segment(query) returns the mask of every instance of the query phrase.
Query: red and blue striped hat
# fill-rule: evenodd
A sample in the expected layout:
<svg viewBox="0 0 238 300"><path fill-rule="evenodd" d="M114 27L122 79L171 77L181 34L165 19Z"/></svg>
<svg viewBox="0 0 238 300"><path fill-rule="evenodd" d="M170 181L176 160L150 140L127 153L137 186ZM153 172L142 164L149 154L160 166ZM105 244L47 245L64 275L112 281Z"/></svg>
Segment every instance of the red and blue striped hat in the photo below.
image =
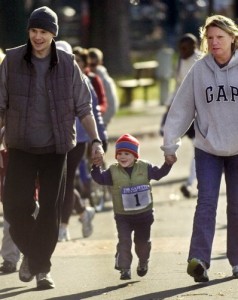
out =
<svg viewBox="0 0 238 300"><path fill-rule="evenodd" d="M132 153L136 158L139 158L139 142L136 138L129 134L123 134L116 142L116 146L115 144L116 150L116 157L118 153L118 152L123 151Z"/></svg>

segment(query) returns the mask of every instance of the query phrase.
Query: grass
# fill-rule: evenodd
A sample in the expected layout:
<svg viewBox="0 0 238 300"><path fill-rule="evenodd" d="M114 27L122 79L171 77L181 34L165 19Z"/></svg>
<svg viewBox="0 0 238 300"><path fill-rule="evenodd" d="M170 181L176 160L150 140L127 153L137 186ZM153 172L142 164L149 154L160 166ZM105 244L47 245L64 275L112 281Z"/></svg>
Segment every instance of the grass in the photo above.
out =
<svg viewBox="0 0 238 300"><path fill-rule="evenodd" d="M141 115L144 113L141 111L137 111L133 110L129 107L122 107L124 108L120 108L117 112L116 117L129 116Z"/></svg>

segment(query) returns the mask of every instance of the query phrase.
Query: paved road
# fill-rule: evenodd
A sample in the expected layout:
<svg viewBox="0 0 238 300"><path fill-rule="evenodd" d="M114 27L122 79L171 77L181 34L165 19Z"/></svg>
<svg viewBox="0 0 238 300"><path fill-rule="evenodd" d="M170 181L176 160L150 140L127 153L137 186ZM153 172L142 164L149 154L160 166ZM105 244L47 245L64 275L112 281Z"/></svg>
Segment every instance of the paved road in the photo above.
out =
<svg viewBox="0 0 238 300"><path fill-rule="evenodd" d="M154 182L153 187L155 214L155 221L152 228L152 250L148 274L142 278L138 277L136 273L137 260L135 253L132 268L132 281L120 281L118 271L114 270L114 256L117 239L115 226L110 202L107 203L104 211L96 214L94 221L94 232L92 236L86 239L82 239L81 226L76 215L72 216L70 224L71 242L58 243L52 259L52 275L56 284L56 289L45 291L35 291L35 282L26 284L18 280L18 273L0 276L0 299L35 300L77 300L81 299L100 300L160 300L164 299L183 300L189 299L194 300L214 300L223 299L227 300L238 299L237 292L237 280L231 280L231 269L225 256L226 236L226 214L224 185L222 185L218 210L216 236L214 242L211 271L209 272L210 280L209 284L195 284L192 278L186 274L186 262L192 225L193 212L196 204L195 198L188 200L183 198L179 191L180 184L187 175L189 162L192 152L190 141L184 138L182 149L179 153L179 159L168 177L164 179L159 183ZM142 122L152 129L154 135L146 134L140 137L141 143L141 156L155 163L163 163L163 154L160 150L161 138L155 136L159 117L154 113L147 120L132 118L128 124L123 119L115 121L111 126L110 136L117 136L125 132L125 127L127 132L134 133L131 129L140 131ZM114 161L114 147L111 143L106 158L108 163ZM134 125L129 131L132 121Z"/></svg>

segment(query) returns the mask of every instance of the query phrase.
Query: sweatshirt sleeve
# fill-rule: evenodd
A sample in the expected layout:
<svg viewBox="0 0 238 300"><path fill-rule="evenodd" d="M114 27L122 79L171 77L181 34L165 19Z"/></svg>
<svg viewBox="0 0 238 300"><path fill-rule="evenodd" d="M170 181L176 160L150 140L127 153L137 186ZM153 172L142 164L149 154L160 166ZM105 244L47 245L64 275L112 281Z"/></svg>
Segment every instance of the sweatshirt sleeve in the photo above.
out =
<svg viewBox="0 0 238 300"><path fill-rule="evenodd" d="M168 113L165 124L164 129L164 144L160 147L165 153L165 155L174 155L181 143L181 138L185 133L190 126L195 116L195 104L193 84L194 84L193 75L193 67L187 75L184 80L177 92Z"/></svg>
<svg viewBox="0 0 238 300"><path fill-rule="evenodd" d="M107 100L103 83L99 76L95 74L95 77L93 79L93 86L98 97L98 102L100 109L101 113L103 114L107 109Z"/></svg>
<svg viewBox="0 0 238 300"><path fill-rule="evenodd" d="M150 163L148 166L148 176L149 180L155 180L159 181L159 180L167 175L170 171L172 167L173 166L166 164L168 163L164 163L161 167L151 165Z"/></svg>
<svg viewBox="0 0 238 300"><path fill-rule="evenodd" d="M74 70L73 87L74 85L73 95L74 99L76 116L78 116L81 121L86 115L93 115L92 108L92 98L89 86L88 85L86 77L79 68L76 62L74 62Z"/></svg>
<svg viewBox="0 0 238 300"><path fill-rule="evenodd" d="M91 175L94 181L101 185L106 185L110 186L114 184L113 183L111 173L109 169L106 170L102 170L101 167L96 167L98 166L93 165L91 171Z"/></svg>
<svg viewBox="0 0 238 300"><path fill-rule="evenodd" d="M1 77L0 84L0 117L3 118L4 116L7 104L7 98L8 100L7 91L7 58L5 57L3 61L0 65L0 79Z"/></svg>

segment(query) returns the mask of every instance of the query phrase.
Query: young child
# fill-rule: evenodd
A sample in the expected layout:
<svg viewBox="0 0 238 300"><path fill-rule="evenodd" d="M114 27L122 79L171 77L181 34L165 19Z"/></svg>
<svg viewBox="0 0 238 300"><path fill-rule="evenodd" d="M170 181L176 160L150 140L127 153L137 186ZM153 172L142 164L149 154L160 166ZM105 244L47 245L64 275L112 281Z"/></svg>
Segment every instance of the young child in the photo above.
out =
<svg viewBox="0 0 238 300"><path fill-rule="evenodd" d="M154 220L153 213L153 202L151 190L150 179L159 180L168 174L171 168L168 164L164 163L162 167L154 166L146 161L139 159L139 141L134 137L129 134L124 134L116 142L116 156L117 163L112 164L108 169L104 170L93 165L91 172L93 178L98 184L111 186L113 201L114 216L118 233L118 243L117 245L115 269L119 270L121 274L120 279L124 280L131 279L131 271L132 255L131 251L132 243L132 232L134 231L135 252L139 260L137 268L137 274L142 277L148 272L148 264L151 248L150 233L152 224Z"/></svg>

